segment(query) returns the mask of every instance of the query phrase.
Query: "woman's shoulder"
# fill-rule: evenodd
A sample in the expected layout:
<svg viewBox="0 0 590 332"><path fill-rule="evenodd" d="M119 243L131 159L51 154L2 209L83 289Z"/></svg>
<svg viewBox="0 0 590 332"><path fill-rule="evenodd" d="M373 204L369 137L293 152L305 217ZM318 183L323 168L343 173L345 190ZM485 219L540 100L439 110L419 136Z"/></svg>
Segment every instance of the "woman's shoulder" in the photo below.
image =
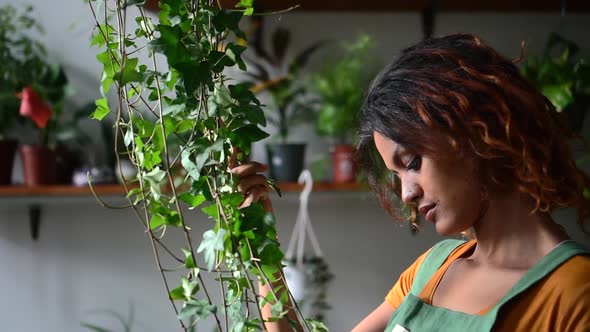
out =
<svg viewBox="0 0 590 332"><path fill-rule="evenodd" d="M590 252L585 254L576 255L567 260L553 271L552 273L548 275L548 280L551 280L556 287L567 289L574 287L575 288L584 285L590 286L590 278L588 277L590 274Z"/></svg>

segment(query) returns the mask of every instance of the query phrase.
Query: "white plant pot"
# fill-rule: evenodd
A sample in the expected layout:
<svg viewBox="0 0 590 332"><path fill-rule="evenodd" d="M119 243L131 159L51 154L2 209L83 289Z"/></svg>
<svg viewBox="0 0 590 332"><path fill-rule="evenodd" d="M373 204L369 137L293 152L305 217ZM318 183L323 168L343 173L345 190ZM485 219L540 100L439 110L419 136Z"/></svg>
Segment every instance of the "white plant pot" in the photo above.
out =
<svg viewBox="0 0 590 332"><path fill-rule="evenodd" d="M294 263L287 261L285 264L284 272L288 288L296 302L301 302L305 298L306 282L306 276L304 271L304 267L299 267Z"/></svg>

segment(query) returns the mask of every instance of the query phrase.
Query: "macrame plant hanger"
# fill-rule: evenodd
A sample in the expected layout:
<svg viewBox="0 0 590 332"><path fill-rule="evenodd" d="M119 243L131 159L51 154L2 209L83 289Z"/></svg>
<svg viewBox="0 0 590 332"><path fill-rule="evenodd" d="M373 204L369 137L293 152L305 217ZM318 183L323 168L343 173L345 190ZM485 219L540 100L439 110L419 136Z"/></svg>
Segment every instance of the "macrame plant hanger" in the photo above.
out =
<svg viewBox="0 0 590 332"><path fill-rule="evenodd" d="M291 236L285 258L291 261L295 261L298 268L302 268L303 266L305 253L305 244L306 232L309 237L310 241L315 257L323 257L319 244L309 217L308 208L309 197L313 187L313 179L309 170L303 170L298 179L298 184L304 184L304 187L300 195L299 200L300 201L298 214Z"/></svg>

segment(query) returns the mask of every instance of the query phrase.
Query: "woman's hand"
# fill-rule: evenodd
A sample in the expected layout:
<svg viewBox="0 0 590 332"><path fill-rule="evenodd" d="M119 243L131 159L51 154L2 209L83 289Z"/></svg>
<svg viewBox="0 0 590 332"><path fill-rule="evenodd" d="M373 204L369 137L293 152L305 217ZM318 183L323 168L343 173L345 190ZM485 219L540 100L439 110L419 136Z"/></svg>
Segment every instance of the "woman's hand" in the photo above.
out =
<svg viewBox="0 0 590 332"><path fill-rule="evenodd" d="M269 196L270 187L265 176L259 173L266 171L268 169L268 165L259 163L254 161L248 162L238 166L236 164L236 157L237 153L235 149L230 161L230 172L237 176L238 180L238 190L243 193L245 198L239 207L240 208L244 208L249 206L255 202L260 202L268 213L274 211Z"/></svg>

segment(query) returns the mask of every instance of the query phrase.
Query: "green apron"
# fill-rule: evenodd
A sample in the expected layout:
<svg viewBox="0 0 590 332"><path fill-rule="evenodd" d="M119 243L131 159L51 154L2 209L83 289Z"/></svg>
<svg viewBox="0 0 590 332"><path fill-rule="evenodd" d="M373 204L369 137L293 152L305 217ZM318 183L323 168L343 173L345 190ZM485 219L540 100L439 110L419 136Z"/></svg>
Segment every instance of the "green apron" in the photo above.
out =
<svg viewBox="0 0 590 332"><path fill-rule="evenodd" d="M418 296L425 285L453 251L465 241L457 240L444 240L435 245L420 267L409 293L392 315L384 332L416 332L449 331L457 332L466 331L491 331L496 321L499 311L504 304L533 285L570 258L576 255L590 253L587 249L573 241L566 241L560 244L531 268L508 292L501 300L484 315L472 315L430 305L423 302Z"/></svg>

